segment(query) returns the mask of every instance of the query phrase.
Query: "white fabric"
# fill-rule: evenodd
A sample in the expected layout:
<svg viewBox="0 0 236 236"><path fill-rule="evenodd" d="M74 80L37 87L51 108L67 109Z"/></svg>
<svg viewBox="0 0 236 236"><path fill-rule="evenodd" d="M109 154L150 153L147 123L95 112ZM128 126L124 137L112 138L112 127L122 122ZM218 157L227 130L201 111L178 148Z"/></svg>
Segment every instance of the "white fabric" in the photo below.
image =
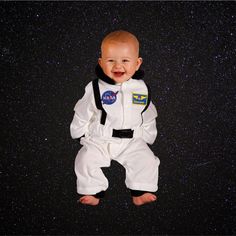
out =
<svg viewBox="0 0 236 236"><path fill-rule="evenodd" d="M153 144L156 138L157 133L156 124L157 111L152 102L150 104L147 110L141 116L141 113L145 106L132 103L132 93L144 94L148 94L147 88L145 84L142 80L137 80L131 79L119 85L111 85L100 80L99 83L100 92L101 96L106 91L110 90L117 93L117 101L111 105L103 104L103 107L107 113L107 116L105 126L100 123L101 111L96 108L93 91L92 82L87 85L85 91L83 98L78 101L74 108L75 114L72 122L70 128L72 138L78 138L85 134L86 137L91 136L110 141L120 142L120 139L112 137L112 129L133 129L135 138L142 137L146 143Z"/></svg>
<svg viewBox="0 0 236 236"><path fill-rule="evenodd" d="M157 191L159 159L155 156L146 143L151 144L154 142L157 134L156 123L157 111L151 101L147 110L141 115L145 105L135 104L132 101L133 93L140 94L148 94L147 88L145 84L142 80L131 79L121 84L111 85L103 81L99 80L100 95L102 96L106 91L112 91L116 93L116 101L112 104L103 104L103 108L107 112L107 116L105 125L100 124L101 111L96 108L93 91L92 82L87 85L85 89L85 93L82 99L77 102L74 109L75 113L70 128L72 138L79 138L84 135L86 136L80 140L83 146L78 153L75 162L75 172L77 176L77 192L81 194L94 194L108 188L108 181L102 172L101 167L106 167L110 166L110 160L116 160L126 168L126 186L131 189L135 190L150 191ZM124 139L112 137L112 129L134 129L134 134L132 139Z"/></svg>
<svg viewBox="0 0 236 236"><path fill-rule="evenodd" d="M120 163L126 169L126 179L125 181L127 188L135 190L149 191L154 192L158 190L158 167L160 163L159 159L156 157L147 145L141 138L135 139L122 139L121 143L106 142L96 141L90 138L82 138L81 143L83 146L78 153L75 160L75 172L77 176L77 192L81 194L95 194L101 191L105 191L108 187L108 181L101 169L101 167L109 167L112 159Z"/></svg>

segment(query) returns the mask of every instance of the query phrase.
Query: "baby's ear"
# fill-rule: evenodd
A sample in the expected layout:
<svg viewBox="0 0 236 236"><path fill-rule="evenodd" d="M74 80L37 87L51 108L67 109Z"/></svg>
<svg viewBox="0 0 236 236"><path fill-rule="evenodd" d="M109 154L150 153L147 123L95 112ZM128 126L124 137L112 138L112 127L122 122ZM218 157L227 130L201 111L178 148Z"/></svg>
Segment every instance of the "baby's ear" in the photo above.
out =
<svg viewBox="0 0 236 236"><path fill-rule="evenodd" d="M98 63L101 67L102 62L102 58L99 58L98 61Z"/></svg>
<svg viewBox="0 0 236 236"><path fill-rule="evenodd" d="M140 56L137 60L137 65L136 70L138 70L141 65L143 61L143 60Z"/></svg>

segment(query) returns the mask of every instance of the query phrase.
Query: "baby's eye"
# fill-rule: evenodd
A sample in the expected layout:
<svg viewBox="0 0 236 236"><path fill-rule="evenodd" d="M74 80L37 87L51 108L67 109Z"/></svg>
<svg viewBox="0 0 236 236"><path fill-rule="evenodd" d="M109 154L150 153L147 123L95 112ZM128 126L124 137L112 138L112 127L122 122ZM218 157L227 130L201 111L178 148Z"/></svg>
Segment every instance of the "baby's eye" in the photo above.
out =
<svg viewBox="0 0 236 236"><path fill-rule="evenodd" d="M129 60L128 59L124 59L123 62L129 62Z"/></svg>
<svg viewBox="0 0 236 236"><path fill-rule="evenodd" d="M114 62L114 60L110 59L109 58L108 62Z"/></svg>

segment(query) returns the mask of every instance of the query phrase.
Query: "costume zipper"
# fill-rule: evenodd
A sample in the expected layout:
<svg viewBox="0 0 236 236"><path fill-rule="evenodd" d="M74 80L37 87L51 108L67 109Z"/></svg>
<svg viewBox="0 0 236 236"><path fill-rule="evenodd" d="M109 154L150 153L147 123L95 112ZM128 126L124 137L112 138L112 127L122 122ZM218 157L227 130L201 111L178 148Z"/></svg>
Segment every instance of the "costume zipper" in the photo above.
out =
<svg viewBox="0 0 236 236"><path fill-rule="evenodd" d="M123 118L122 123L122 130L124 127L124 117L125 119L124 115L125 111L124 113L124 95L123 88L123 84L121 84L121 88L122 102L121 100L122 104L122 109L123 115L122 113Z"/></svg>

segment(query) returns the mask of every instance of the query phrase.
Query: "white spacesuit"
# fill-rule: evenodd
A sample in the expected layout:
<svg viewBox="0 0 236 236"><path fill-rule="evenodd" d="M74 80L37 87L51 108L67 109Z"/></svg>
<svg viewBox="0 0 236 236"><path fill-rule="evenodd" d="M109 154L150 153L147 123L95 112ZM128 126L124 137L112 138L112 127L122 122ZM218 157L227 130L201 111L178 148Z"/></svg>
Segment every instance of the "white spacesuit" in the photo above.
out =
<svg viewBox="0 0 236 236"><path fill-rule="evenodd" d="M102 172L101 167L109 167L112 159L123 165L126 171L126 186L132 191L135 197L135 190L147 192L153 192L157 191L158 181L158 167L160 162L150 149L147 144L152 144L155 140L157 134L156 123L157 112L153 104L150 100L150 93L144 81L140 79L132 79L136 76L121 84L117 84L103 73L98 65L96 72L99 78L91 82L86 86L84 96L77 103L74 109L75 113L70 128L72 139L81 138L79 142L83 145L76 156L75 165L75 171L77 178L77 193L85 195L94 195L108 189L108 181Z"/></svg>

